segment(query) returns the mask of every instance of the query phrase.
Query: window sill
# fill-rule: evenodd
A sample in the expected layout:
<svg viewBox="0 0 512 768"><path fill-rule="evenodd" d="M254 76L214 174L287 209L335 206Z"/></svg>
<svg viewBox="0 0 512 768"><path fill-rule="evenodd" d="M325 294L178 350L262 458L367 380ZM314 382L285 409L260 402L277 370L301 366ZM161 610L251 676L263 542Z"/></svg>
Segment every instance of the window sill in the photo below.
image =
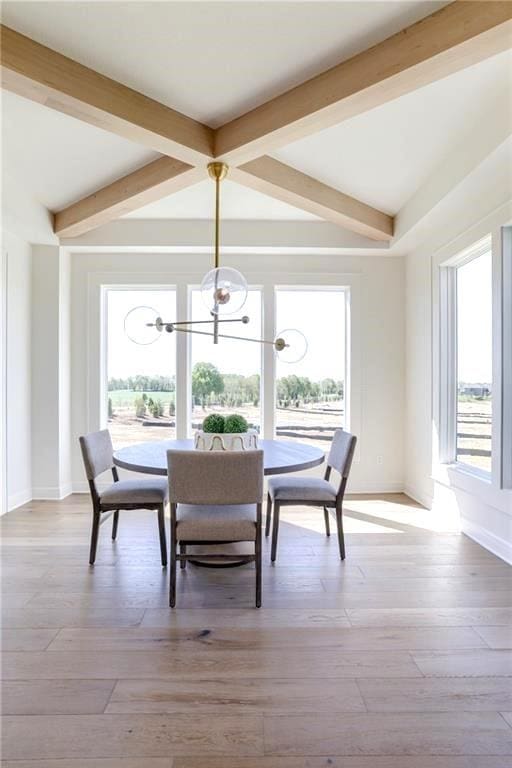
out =
<svg viewBox="0 0 512 768"><path fill-rule="evenodd" d="M494 486L491 475L481 470L474 471L472 467L458 463L438 464L431 475L433 481L447 488L469 494L485 504L512 515L512 491Z"/></svg>
<svg viewBox="0 0 512 768"><path fill-rule="evenodd" d="M452 471L459 473L464 477L470 477L486 483L490 486L492 485L492 473L460 462L454 462L446 466Z"/></svg>

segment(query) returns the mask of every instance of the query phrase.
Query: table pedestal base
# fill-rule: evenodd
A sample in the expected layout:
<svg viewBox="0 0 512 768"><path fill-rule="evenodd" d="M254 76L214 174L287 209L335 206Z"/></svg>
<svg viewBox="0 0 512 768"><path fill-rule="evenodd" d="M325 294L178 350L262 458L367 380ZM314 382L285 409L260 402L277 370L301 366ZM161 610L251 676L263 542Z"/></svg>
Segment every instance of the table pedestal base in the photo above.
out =
<svg viewBox="0 0 512 768"><path fill-rule="evenodd" d="M244 560L235 560L227 562L218 562L202 560L197 560L188 560L187 562L193 565L204 568L219 569L233 568L249 564Z"/></svg>
<svg viewBox="0 0 512 768"><path fill-rule="evenodd" d="M215 569L221 569L237 567L249 564L245 561L237 558L237 555L241 556L251 554L247 548L247 544L241 543L232 543L216 546L202 547L199 545L188 545L187 550L188 554L193 556L193 559L188 560L187 562L199 567ZM225 561L212 560L208 558L208 554L219 553L230 555L232 551L234 559ZM196 551L193 550L197 550L197 558Z"/></svg>

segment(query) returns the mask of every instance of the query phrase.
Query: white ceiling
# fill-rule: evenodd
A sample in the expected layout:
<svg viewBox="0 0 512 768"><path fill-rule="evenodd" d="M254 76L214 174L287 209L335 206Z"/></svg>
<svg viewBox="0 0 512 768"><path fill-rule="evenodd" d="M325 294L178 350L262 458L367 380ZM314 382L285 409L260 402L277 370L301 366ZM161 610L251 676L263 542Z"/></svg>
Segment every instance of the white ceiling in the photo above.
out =
<svg viewBox="0 0 512 768"><path fill-rule="evenodd" d="M76 59L210 125L217 125L417 20L446 3L418 2L386 2L185 2L7 2L2 5L2 22ZM511 55L507 52L274 153L277 158L337 188L394 215L420 187L469 127L491 117L498 98L511 98ZM138 145L4 91L2 107L2 147L4 173L14 178L48 209L58 210L152 160L156 155ZM228 181L223 186L222 216L229 219L315 219L309 214ZM131 214L131 218L212 218L212 184L206 181Z"/></svg>
<svg viewBox="0 0 512 768"><path fill-rule="evenodd" d="M30 191L34 198L51 210L56 210L73 202L158 157L156 153L105 131L2 90L2 173L7 174Z"/></svg>
<svg viewBox="0 0 512 768"><path fill-rule="evenodd" d="M447 3L430 1L358 2L6 2L2 3L2 19L4 24L176 109L214 127L368 47L422 18Z"/></svg>
<svg viewBox="0 0 512 768"><path fill-rule="evenodd" d="M467 131L481 120L492 120L498 99L504 98L512 105L512 53L509 51L402 97L336 126L290 145L274 153L275 157L314 177L390 214L396 214Z"/></svg>

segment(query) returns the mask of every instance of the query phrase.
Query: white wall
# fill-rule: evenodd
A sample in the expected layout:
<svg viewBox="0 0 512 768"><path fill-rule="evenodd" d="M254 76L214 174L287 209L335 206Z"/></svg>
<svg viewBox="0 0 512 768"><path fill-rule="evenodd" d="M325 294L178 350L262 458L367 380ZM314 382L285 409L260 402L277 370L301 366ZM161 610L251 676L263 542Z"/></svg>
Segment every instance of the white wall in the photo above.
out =
<svg viewBox="0 0 512 768"><path fill-rule="evenodd" d="M266 255L225 256L224 263L239 266L250 283L266 286L299 282L311 285L348 285L351 290L352 312L352 354L351 429L358 435L359 444L351 479L351 490L365 492L401 491L404 486L403 459L404 405L404 261L403 257L302 255L284 256ZM86 489L78 443L78 435L100 427L100 285L133 283L166 284L199 283L202 276L211 266L211 257L205 256L136 253L112 254L74 253L72 259L71 309L72 315L72 381L72 473L74 490L82 491Z"/></svg>
<svg viewBox="0 0 512 768"><path fill-rule="evenodd" d="M491 483L448 467L440 463L438 446L439 422L439 265L489 234L493 234L493 250L495 250L500 227L512 221L512 188L510 146L500 149L473 173L466 183L457 189L429 219L427 231L420 246L408 255L406 266L406 384L407 394L405 484L407 492L441 516L459 516L462 531L506 560L512 563L512 491L500 489L496 476Z"/></svg>
<svg viewBox="0 0 512 768"><path fill-rule="evenodd" d="M59 499L71 493L70 434L70 256L57 246L47 245L33 246L32 303L32 468L33 497L40 499Z"/></svg>
<svg viewBox="0 0 512 768"><path fill-rule="evenodd" d="M12 509L32 499L31 458L31 248L29 244L15 235L5 231L2 235L2 248L6 262L7 305L6 314L6 426L6 458L7 480L7 508Z"/></svg>

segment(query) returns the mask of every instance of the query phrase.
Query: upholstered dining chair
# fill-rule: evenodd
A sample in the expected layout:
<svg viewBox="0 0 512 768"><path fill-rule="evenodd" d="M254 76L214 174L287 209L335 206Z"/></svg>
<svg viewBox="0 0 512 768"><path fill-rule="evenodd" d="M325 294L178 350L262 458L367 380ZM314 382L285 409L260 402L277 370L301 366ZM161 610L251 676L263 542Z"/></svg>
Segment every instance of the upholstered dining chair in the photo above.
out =
<svg viewBox="0 0 512 768"><path fill-rule="evenodd" d="M200 559L198 555L187 554L187 545L217 545L238 542L250 542L254 544L254 554L236 555L237 562L256 562L256 608L261 606L261 535L263 480L263 451L213 452L169 450L167 454L171 519L170 536L170 606L174 607L176 603L176 567L179 560L181 568L185 568L187 560ZM214 553L202 556L207 560L228 562L233 560L233 554Z"/></svg>
<svg viewBox="0 0 512 768"><path fill-rule="evenodd" d="M302 505L323 507L326 531L326 535L330 537L329 509L335 508L340 557L345 560L345 548L342 513L343 509L343 499L357 440L355 436L339 428L335 431L327 459L327 467L323 478L290 476L271 478L268 484L267 509L265 535L269 536L271 520L273 512L273 525L271 551L271 561L276 562L280 511L281 506ZM337 489L330 482L332 469L339 473L340 479Z"/></svg>
<svg viewBox="0 0 512 768"><path fill-rule="evenodd" d="M113 512L112 539L116 539L119 515L119 510L129 510L142 509L157 510L158 518L161 558L162 567L167 565L167 553L164 512L168 496L168 486L167 479L158 477L127 480L119 480L118 472L113 462L113 448L110 435L107 429L79 437L84 465L92 499L93 517L89 563L94 565L100 524L106 521L110 514L102 518L102 513ZM98 476L111 469L114 482L104 490L98 490L96 483Z"/></svg>

